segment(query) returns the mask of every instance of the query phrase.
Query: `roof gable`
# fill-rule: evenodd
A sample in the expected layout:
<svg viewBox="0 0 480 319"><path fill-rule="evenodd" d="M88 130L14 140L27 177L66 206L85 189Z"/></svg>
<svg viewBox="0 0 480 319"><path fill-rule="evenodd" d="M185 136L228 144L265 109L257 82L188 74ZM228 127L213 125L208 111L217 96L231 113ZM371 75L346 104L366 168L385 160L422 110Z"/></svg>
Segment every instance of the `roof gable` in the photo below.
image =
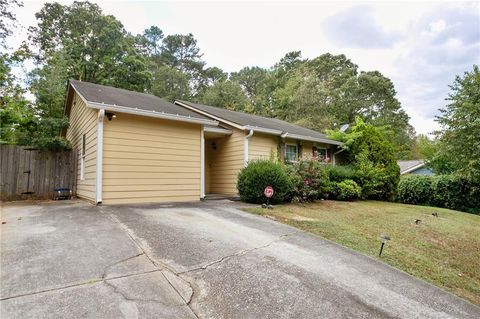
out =
<svg viewBox="0 0 480 319"><path fill-rule="evenodd" d="M136 114L145 116L162 117L167 117L172 119L205 122L202 124L216 125L216 123L209 118L162 99L156 96L139 92L132 91L91 83L74 80L70 80L69 84L65 109L65 113L69 115L71 101L74 89L89 107L99 108L103 108L114 111Z"/></svg>
<svg viewBox="0 0 480 319"><path fill-rule="evenodd" d="M325 134L309 129L281 120L274 118L269 118L265 117L241 112L233 111L222 108L194 103L180 100L176 100L175 103L188 108L189 109L198 111L205 115L234 126L241 129L259 131L276 135L286 134L285 135L292 138L316 141L331 144L340 145L343 143L326 138Z"/></svg>

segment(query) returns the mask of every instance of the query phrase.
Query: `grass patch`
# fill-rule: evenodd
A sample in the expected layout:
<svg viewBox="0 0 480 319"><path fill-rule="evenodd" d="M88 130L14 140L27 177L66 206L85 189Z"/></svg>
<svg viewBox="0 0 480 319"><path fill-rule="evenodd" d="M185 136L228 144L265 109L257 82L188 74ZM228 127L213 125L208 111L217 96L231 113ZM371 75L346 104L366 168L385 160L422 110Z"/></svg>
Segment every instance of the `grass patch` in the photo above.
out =
<svg viewBox="0 0 480 319"><path fill-rule="evenodd" d="M381 260L410 274L427 281L474 303L480 306L480 216L446 209L376 201L341 202L333 201L322 201L314 203L278 205L272 211L259 208L247 208L248 212L261 215L266 215L279 221L323 237L360 252L377 258L380 245L379 237L383 234L387 234L391 237L382 254ZM419 226L414 223L415 219L421 219ZM438 213L438 217L431 216L434 212Z"/></svg>

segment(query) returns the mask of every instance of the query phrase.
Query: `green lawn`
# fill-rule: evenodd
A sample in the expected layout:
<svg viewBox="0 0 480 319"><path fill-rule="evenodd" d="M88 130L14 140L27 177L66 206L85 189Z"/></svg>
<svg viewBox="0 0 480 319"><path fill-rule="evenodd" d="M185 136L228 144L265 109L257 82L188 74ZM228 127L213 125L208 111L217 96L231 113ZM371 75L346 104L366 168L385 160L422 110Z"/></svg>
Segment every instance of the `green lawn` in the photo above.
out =
<svg viewBox="0 0 480 319"><path fill-rule="evenodd" d="M334 201L321 201L316 203L279 205L272 210L257 208L245 209L249 212L265 216L318 235L365 254L377 258L380 245L379 237L384 233L392 238L386 245L382 254L381 260L404 271L434 284L480 306L480 216L444 209L375 201L342 202ZM420 225L414 223L414 219L421 219ZM438 218L431 215L438 212Z"/></svg>

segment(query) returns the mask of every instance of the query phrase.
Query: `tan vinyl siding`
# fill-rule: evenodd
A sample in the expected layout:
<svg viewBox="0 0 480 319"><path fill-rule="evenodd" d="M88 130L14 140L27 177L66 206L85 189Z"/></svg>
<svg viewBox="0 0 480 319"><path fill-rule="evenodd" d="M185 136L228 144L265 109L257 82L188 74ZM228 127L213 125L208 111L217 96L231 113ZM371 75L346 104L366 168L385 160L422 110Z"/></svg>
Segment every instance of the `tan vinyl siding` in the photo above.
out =
<svg viewBox="0 0 480 319"><path fill-rule="evenodd" d="M301 159L311 159L313 155L313 146L314 146L313 142L302 141L301 144L301 153L303 154L300 154Z"/></svg>
<svg viewBox="0 0 480 319"><path fill-rule="evenodd" d="M311 159L313 156L313 149L314 145L317 149L326 149L327 151L327 155L331 161L328 162L332 163L331 157L332 155L332 145L325 144L321 143L317 143L306 141L302 141L301 144L301 153L302 151L301 158L304 159Z"/></svg>
<svg viewBox="0 0 480 319"><path fill-rule="evenodd" d="M66 137L72 144L73 151L77 152L78 161L77 164L77 196L93 201L95 201L96 183L96 169L97 147L97 121L98 111L87 107L79 95L75 91L72 102L69 119L70 124L67 130ZM86 142L84 166L84 180L81 179L81 160L82 138L84 133L86 136Z"/></svg>
<svg viewBox="0 0 480 319"><path fill-rule="evenodd" d="M254 133L249 139L249 161L257 160L262 159L271 159L272 155L275 157L277 156L278 150L279 137L272 135L263 134L259 133Z"/></svg>
<svg viewBox="0 0 480 319"><path fill-rule="evenodd" d="M200 148L201 126L197 124L192 124L124 114L120 113L112 121L104 120L103 186L103 204L180 201L187 201L200 200Z"/></svg>
<svg viewBox="0 0 480 319"><path fill-rule="evenodd" d="M234 195L238 193L236 186L238 172L244 167L244 141L245 133L239 129L230 128L233 132L231 135L221 138L211 140L207 140L205 145L206 151L206 193L212 193ZM215 143L216 149L213 149L213 143Z"/></svg>

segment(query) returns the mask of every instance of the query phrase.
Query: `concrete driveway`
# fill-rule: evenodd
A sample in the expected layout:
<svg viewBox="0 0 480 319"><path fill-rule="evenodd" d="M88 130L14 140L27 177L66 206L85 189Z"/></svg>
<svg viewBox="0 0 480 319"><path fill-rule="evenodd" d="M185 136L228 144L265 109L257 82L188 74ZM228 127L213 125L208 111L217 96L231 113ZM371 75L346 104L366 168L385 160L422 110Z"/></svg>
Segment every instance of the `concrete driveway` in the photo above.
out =
<svg viewBox="0 0 480 319"><path fill-rule="evenodd" d="M176 205L114 206L96 207L84 202L17 203L4 204L2 211L1 240L1 275L0 318L9 318L436 318L480 318L480 308L379 262L322 239L268 219L241 212L232 203L216 202Z"/></svg>

